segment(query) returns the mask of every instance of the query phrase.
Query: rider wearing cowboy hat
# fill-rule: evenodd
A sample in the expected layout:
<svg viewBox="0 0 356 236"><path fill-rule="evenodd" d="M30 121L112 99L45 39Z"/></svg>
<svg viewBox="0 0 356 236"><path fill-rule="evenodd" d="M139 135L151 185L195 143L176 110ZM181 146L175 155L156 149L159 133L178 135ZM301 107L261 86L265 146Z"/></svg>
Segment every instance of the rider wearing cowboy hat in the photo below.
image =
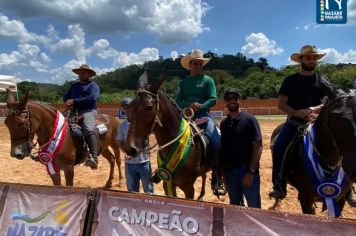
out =
<svg viewBox="0 0 356 236"><path fill-rule="evenodd" d="M63 98L65 104L67 109L71 110L71 115L78 115L83 117L83 120L79 124L81 125L86 143L88 145L90 154L85 162L85 165L91 167L92 169L96 169L98 164L97 158L98 154L98 143L94 131L95 123L97 115L96 104L97 98L99 97L100 91L99 87L95 82L90 80L90 78L96 75L96 72L87 65L83 64L78 68L71 70L78 75L79 81L71 85L71 86L66 93Z"/></svg>
<svg viewBox="0 0 356 236"><path fill-rule="evenodd" d="M300 64L300 71L285 78L279 90L278 107L289 115L284 126L275 142L272 153L273 166L272 173L273 191L269 193L269 196L278 199L284 198L286 194L286 181L284 176L280 176L280 173L285 151L288 145L298 130L298 126L302 126L316 118L322 106L322 100L325 95L320 86L320 84L324 79L319 77L315 70L317 63L326 54L317 52L316 46L306 45L301 48L299 53L293 53L291 56L291 60Z"/></svg>
<svg viewBox="0 0 356 236"><path fill-rule="evenodd" d="M215 125L214 121L210 118L209 111L216 103L217 97L215 84L213 79L209 76L203 74L202 72L203 66L207 64L210 60L210 58L204 58L202 50L196 49L192 53L185 56L181 59L181 63L182 67L190 71L190 75L185 78L180 84L177 92L176 103L182 108L191 108L194 113L194 118L208 117L209 121L202 126L214 151L212 170L213 168L212 179L212 188L215 195L221 195L226 193L221 180L220 161L220 150L221 146L220 139L220 130Z"/></svg>

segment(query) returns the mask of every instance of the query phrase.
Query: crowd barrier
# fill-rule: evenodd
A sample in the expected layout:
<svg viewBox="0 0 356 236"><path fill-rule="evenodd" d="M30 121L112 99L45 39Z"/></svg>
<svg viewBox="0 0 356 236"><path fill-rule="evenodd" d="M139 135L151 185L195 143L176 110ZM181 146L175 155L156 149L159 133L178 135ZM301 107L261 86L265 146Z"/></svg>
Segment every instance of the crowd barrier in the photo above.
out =
<svg viewBox="0 0 356 236"><path fill-rule="evenodd" d="M80 235L91 236L117 235L235 235L353 235L356 231L356 221L349 219L340 219L297 214L281 213L265 210L237 207L232 205L198 201L118 191L110 191L99 189L75 188L40 186L18 184L0 183L0 235L15 236L21 235L54 236L76 236Z"/></svg>

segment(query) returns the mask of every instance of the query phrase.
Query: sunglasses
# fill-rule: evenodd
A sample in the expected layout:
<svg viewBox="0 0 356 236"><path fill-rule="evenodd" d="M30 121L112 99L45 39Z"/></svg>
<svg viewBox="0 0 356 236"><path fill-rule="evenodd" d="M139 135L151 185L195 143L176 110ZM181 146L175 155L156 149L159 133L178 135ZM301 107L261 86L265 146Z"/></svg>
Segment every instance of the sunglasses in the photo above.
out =
<svg viewBox="0 0 356 236"><path fill-rule="evenodd" d="M236 101L240 98L237 96L228 96L224 99L227 101L230 101L235 100Z"/></svg>
<svg viewBox="0 0 356 236"><path fill-rule="evenodd" d="M191 62L191 65L196 66L201 66L204 64L201 62Z"/></svg>

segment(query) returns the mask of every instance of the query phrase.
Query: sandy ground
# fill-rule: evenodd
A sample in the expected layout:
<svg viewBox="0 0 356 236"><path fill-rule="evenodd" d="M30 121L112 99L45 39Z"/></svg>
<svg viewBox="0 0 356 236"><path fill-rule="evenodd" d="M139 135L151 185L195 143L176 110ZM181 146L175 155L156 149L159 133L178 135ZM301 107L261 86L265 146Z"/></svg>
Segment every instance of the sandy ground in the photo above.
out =
<svg viewBox="0 0 356 236"><path fill-rule="evenodd" d="M1 121L0 126L0 182L22 183L26 184L49 185L53 185L46 172L45 167L38 163L33 161L29 157L22 160L18 160L9 156L10 148L9 134L6 127ZM260 121L263 137L263 144L264 148L261 160L261 186L262 208L267 209L273 205L274 201L268 198L268 193L272 187L271 179L272 165L271 154L269 149L270 141L270 136L273 130L282 121L276 120L266 120ZM109 174L109 163L103 158L99 158L99 169L94 171L82 165L76 167L75 171L74 186L91 188L104 186ZM279 210L286 212L301 213L301 209L297 197L297 191L292 187L288 185L288 196L282 203ZM227 195L219 199L212 194L210 188L210 182L207 182L206 189L205 201L218 202L228 204L229 200ZM342 217L356 219L356 208L351 208L346 204ZM119 186L118 172L116 168L114 183L114 189L126 190L125 180L123 178ZM155 186L155 194L163 195L164 193L161 183ZM153 169L157 167L155 153L151 156ZM196 198L199 194L200 188L200 177L196 184ZM326 214L321 212L321 204L317 202L317 214L322 215ZM155 145L154 137L152 135L150 142ZM178 191L180 197L184 196L182 192ZM122 173L124 173L124 164L122 164ZM62 174L62 183L64 178Z"/></svg>

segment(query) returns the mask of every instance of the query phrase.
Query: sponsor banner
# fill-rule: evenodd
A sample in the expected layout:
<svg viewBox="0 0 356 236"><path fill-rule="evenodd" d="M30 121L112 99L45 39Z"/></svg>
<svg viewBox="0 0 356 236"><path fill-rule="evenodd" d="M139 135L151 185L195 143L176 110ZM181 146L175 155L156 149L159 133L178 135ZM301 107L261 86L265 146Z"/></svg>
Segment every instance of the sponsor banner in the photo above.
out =
<svg viewBox="0 0 356 236"><path fill-rule="evenodd" d="M292 232L296 235L353 235L356 230L356 220L351 220L298 214L294 214L233 206L228 204L221 204L155 196L122 192L112 192L99 190L100 199L96 209L92 231L92 236L111 235L205 235L288 235Z"/></svg>
<svg viewBox="0 0 356 236"><path fill-rule="evenodd" d="M264 210L243 209L239 210L235 208L225 208L224 223L225 235L237 235L241 234L248 235L290 235L292 232L292 235L354 235L356 231L356 220L348 220L335 218L296 214L280 213Z"/></svg>
<svg viewBox="0 0 356 236"><path fill-rule="evenodd" d="M9 236L16 235L38 235L43 236L47 235L60 236L82 235L82 231L84 226L87 204L86 198L88 190L84 189L79 189L57 188L22 185L9 185L9 186L3 211L0 217L0 235L5 235Z"/></svg>
<svg viewBox="0 0 356 236"><path fill-rule="evenodd" d="M97 207L96 217L92 229L92 235L100 236L105 235L196 235L209 235L212 227L213 212L213 208L202 202L191 201L140 194L99 191L100 198Z"/></svg>
<svg viewBox="0 0 356 236"><path fill-rule="evenodd" d="M345 24L347 21L347 0L317 0L316 3L316 9L317 23L320 24Z"/></svg>

